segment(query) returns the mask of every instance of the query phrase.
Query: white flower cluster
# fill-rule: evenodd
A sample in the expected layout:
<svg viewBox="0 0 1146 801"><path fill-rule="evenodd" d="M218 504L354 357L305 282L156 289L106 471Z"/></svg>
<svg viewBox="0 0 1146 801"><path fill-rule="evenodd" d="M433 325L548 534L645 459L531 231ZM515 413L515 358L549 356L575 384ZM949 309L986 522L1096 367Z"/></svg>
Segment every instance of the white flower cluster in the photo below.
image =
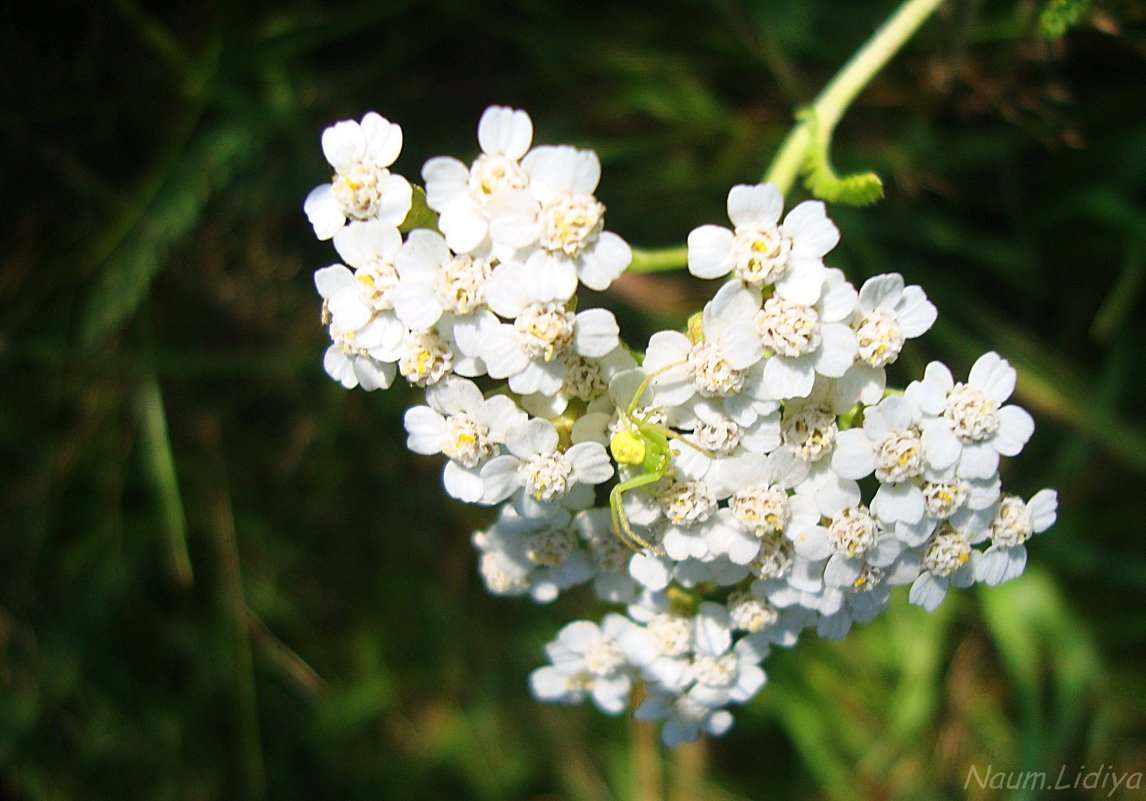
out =
<svg viewBox="0 0 1146 801"><path fill-rule="evenodd" d="M596 154L567 146L532 146L532 122L524 111L492 106L478 124L481 153L470 165L446 156L429 160L422 170L430 228L407 222L417 197L408 180L389 171L402 149L401 129L374 113L327 128L321 140L335 177L311 192L304 206L319 239L332 239L342 262L316 272L331 343L323 364L346 388L385 389L398 373L425 391L426 403L405 413L409 449L419 454L445 454L445 491L461 501L502 506L496 522L472 536L488 591L546 602L579 585L625 611L566 625L547 649L550 664L533 672L529 682L538 699L570 703L589 698L606 713L619 714L637 698L636 717L663 722L663 740L670 745L730 728L729 706L748 702L766 681L761 665L772 646L790 647L805 628L835 638L886 608L890 586L909 585L911 602L933 611L952 585L999 584L1023 572L1027 540L1054 523L1058 497L1047 489L1026 500L1001 491L998 457L1017 455L1034 431L1030 414L1007 401L1015 387L1016 371L995 352L980 356L963 382L937 361L903 391L886 388L885 372L906 342L931 328L937 312L922 290L895 274L875 276L857 289L823 260L840 239L821 202L803 202L783 216L783 198L774 185L734 186L727 197L730 226L702 225L688 236L688 268L695 276L725 282L685 330L653 334L643 357L621 344L617 322L607 309L577 309L577 287L604 290L628 267L633 253L623 239L604 229L604 205L594 197L601 170Z"/></svg>

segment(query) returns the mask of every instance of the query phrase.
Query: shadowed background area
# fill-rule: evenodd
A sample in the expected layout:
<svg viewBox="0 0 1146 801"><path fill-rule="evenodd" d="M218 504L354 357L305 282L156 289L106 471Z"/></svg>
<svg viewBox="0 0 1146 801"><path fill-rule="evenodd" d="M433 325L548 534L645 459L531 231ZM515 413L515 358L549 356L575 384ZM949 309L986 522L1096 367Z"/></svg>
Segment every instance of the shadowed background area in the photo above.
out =
<svg viewBox="0 0 1146 801"><path fill-rule="evenodd" d="M0 382L0 799L634 799L641 733L590 708L549 708L531 700L525 678L560 625L598 612L576 591L548 608L485 594L468 537L493 514L449 500L440 486L440 461L407 453L401 418L415 391L347 392L326 378L314 270L337 259L330 245L316 242L300 208L308 189L330 178L318 141L324 126L374 110L403 126L407 143L395 169L414 181L430 155L475 156L477 116L492 102L529 110L539 143L573 143L600 152L608 227L640 247L681 245L693 226L723 222L729 186L758 180L793 117L894 6L885 0L841 4L827 0L675 0L651 5L463 2L61 3L0 10ZM923 286L941 314L934 330L909 344L893 376L901 385L938 357L963 376L979 352L996 348L1020 370L1017 400L1036 416L1036 436L1003 477L1012 492L1059 488L1059 524L1031 544L1027 575L1010 585L954 593L930 616L896 596L890 611L837 644L809 637L765 663L771 682L724 738L665 758L669 797L684 799L1002 798L998 791L965 785L970 768L1016 771L1146 771L1146 550L1142 546L1146 427L1141 411L1146 253L1146 11L1132 0L1096 3L1062 40L1039 36L1040 2L949 2L863 94L841 124L832 156L841 170L874 169L884 177L887 199L869 209L830 209L844 237L829 259L855 282L892 270ZM678 327L716 288L683 275L627 276L605 298L634 347L664 326ZM1048 793L1055 798L1107 796L1081 789Z"/></svg>

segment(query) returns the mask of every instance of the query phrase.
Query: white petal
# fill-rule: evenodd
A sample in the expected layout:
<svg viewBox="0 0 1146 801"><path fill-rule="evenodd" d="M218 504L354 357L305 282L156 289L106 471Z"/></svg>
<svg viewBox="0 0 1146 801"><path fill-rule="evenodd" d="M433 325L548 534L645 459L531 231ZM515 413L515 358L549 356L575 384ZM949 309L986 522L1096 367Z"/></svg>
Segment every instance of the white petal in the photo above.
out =
<svg viewBox="0 0 1146 801"><path fill-rule="evenodd" d="M403 143L402 131L399 125L390 122L376 113L370 112L363 117L361 125L366 142L366 155L374 162L380 166L387 167L394 163L401 151Z"/></svg>
<svg viewBox="0 0 1146 801"><path fill-rule="evenodd" d="M427 161L422 169L422 175L425 186L427 204L431 209L440 212L455 199L464 197L468 190L469 170L460 160L450 157L436 157Z"/></svg>
<svg viewBox="0 0 1146 801"><path fill-rule="evenodd" d="M481 356L485 363L490 377L497 379L503 379L520 372L529 364L529 357L522 348L516 330L510 324L502 324L488 334Z"/></svg>
<svg viewBox="0 0 1146 801"><path fill-rule="evenodd" d="M775 284L776 294L794 303L807 306L815 305L822 295L827 269L819 261L799 260L792 259L789 264L789 268Z"/></svg>
<svg viewBox="0 0 1146 801"><path fill-rule="evenodd" d="M338 264L316 270L314 277L316 287L323 299L329 299L342 289L353 285L355 280L351 271L342 265Z"/></svg>
<svg viewBox="0 0 1146 801"><path fill-rule="evenodd" d="M457 499L467 503L480 503L486 488L477 468L468 469L450 459L446 464L443 471L443 484L448 494Z"/></svg>
<svg viewBox="0 0 1146 801"><path fill-rule="evenodd" d="M943 471L954 464L959 458L963 449L962 443L953 432L945 419L933 418L924 421L922 425L922 444L925 456L930 466L937 470Z"/></svg>
<svg viewBox="0 0 1146 801"><path fill-rule="evenodd" d="M791 210L785 218L782 226L784 234L793 240L793 255L800 257L822 257L838 244L840 236L838 228L827 216L824 204L818 201L804 201Z"/></svg>
<svg viewBox="0 0 1146 801"><path fill-rule="evenodd" d="M1030 414L1020 407L1013 405L1008 405L999 410L1000 426L993 440L992 444L1001 455L1011 457L1017 455L1030 438L1034 430L1034 421Z"/></svg>
<svg viewBox="0 0 1146 801"><path fill-rule="evenodd" d="M532 141L533 131L531 119L526 112L507 107L491 106L482 114L478 128L478 141L484 153L493 155L500 154L512 159L519 159L527 152Z"/></svg>
<svg viewBox="0 0 1146 801"><path fill-rule="evenodd" d="M461 413L476 414L485 404L481 391L473 381L457 377L449 376L443 380L428 387L425 393L427 402L436 410L443 414L450 415Z"/></svg>
<svg viewBox="0 0 1146 801"><path fill-rule="evenodd" d="M356 286L350 285L341 289L328 299L327 306L335 323L345 331L356 331L366 325L373 316L372 310L364 304Z"/></svg>
<svg viewBox="0 0 1146 801"><path fill-rule="evenodd" d="M928 612L934 611L944 599L948 585L948 579L944 577L937 577L926 571L912 584L909 596L910 603L923 607Z"/></svg>
<svg viewBox="0 0 1146 801"><path fill-rule="evenodd" d="M468 253L474 250L485 240L488 229L487 221L464 199L449 203L441 212L439 219L439 227L444 234L448 245L456 253Z"/></svg>
<svg viewBox="0 0 1146 801"><path fill-rule="evenodd" d="M337 381L346 389L352 389L358 385L357 377L354 372L352 361L336 346L332 345L324 352L323 365L324 369L330 377Z"/></svg>
<svg viewBox="0 0 1146 801"><path fill-rule="evenodd" d="M366 152L366 137L360 125L352 120L343 120L325 129L322 135L321 142L324 155L329 163L336 168L348 166L362 159Z"/></svg>
<svg viewBox="0 0 1146 801"><path fill-rule="evenodd" d="M599 291L603 291L622 274L632 261L632 251L627 242L615 233L604 231L599 236L596 242L579 257L577 272L580 280L586 287Z"/></svg>
<svg viewBox="0 0 1146 801"><path fill-rule="evenodd" d="M718 341L723 355L729 365L735 369L746 369L760 360L765 352L760 338L751 319L734 321L726 326L722 332Z"/></svg>
<svg viewBox="0 0 1146 801"><path fill-rule="evenodd" d="M575 699L576 693L570 689L570 678L569 674L552 666L544 666L531 672L529 676L529 683L531 691L535 698L542 701L559 702L568 702Z"/></svg>
<svg viewBox="0 0 1146 801"><path fill-rule="evenodd" d="M540 146L532 150L522 161L522 166L530 176L530 190L543 204L565 193L590 194L595 190L600 174L600 164L595 153L576 149L570 146Z"/></svg>
<svg viewBox="0 0 1146 801"><path fill-rule="evenodd" d="M408 181L401 175L391 174L382 180L380 189L381 203L377 213L377 218L395 226L399 225L404 221L412 206L412 188Z"/></svg>
<svg viewBox="0 0 1146 801"><path fill-rule="evenodd" d="M507 432L506 445L511 452L516 456L524 458L539 454L552 453L557 450L559 436L554 426L549 421L535 418L530 420L526 423Z"/></svg>
<svg viewBox="0 0 1146 801"><path fill-rule="evenodd" d="M977 443L972 445L967 445L963 447L957 470L960 477L973 479L977 478L984 479L992 477L998 469L999 453L988 443Z"/></svg>
<svg viewBox="0 0 1146 801"><path fill-rule="evenodd" d="M416 406L407 410L404 417L404 424L408 433L407 448L416 453L427 455L440 453L447 430L446 422L440 414L427 406Z"/></svg>
<svg viewBox="0 0 1146 801"><path fill-rule="evenodd" d="M995 352L989 352L979 357L970 371L969 382L984 392L998 404L1002 404L1012 393L1015 386L1017 375L1013 367Z"/></svg>
<svg viewBox="0 0 1146 801"><path fill-rule="evenodd" d="M580 483L595 485L606 481L613 476L614 470L609 455L603 446L595 442L584 442L572 446L566 451L565 456L573 466L573 478Z"/></svg>
<svg viewBox="0 0 1146 801"><path fill-rule="evenodd" d="M769 397L779 399L808 397L814 384L815 372L811 356L792 358L775 355L765 361L763 381Z"/></svg>
<svg viewBox="0 0 1146 801"><path fill-rule="evenodd" d="M790 530L786 532L793 543L797 553L804 558L813 562L826 558L832 553L832 549L827 530L820 526L812 526L799 530Z"/></svg>
<svg viewBox="0 0 1146 801"><path fill-rule="evenodd" d="M840 554L835 554L828 561L825 567L824 581L828 586L841 587L851 587L862 573L864 562L860 559L850 559Z"/></svg>
<svg viewBox="0 0 1146 801"><path fill-rule="evenodd" d="M716 656L723 654L731 648L731 619L727 610L723 605L709 601L699 604L694 630L695 648L698 653Z"/></svg>
<svg viewBox="0 0 1146 801"><path fill-rule="evenodd" d="M909 524L916 523L922 519L925 506L924 496L920 488L909 482L895 484L881 484L871 503L872 512L884 522L891 523L902 520Z"/></svg>
<svg viewBox="0 0 1146 801"><path fill-rule="evenodd" d="M752 185L736 185L730 190L727 200L727 210L729 218L735 226L755 226L765 228L775 225L779 218L783 208L783 198L778 188L773 183Z"/></svg>
<svg viewBox="0 0 1146 801"><path fill-rule="evenodd" d="M459 351L463 354L470 357L480 357L486 336L498 328L500 324L494 314L487 310L479 310L468 315L452 318L453 322L452 336Z"/></svg>
<svg viewBox="0 0 1146 801"><path fill-rule="evenodd" d="M816 355L815 362L816 371L825 376L835 378L842 377L854 362L858 347L858 340L854 331L846 325L835 323L821 324L821 345Z"/></svg>
<svg viewBox="0 0 1146 801"><path fill-rule="evenodd" d="M369 391L388 388L392 383L395 373L395 366L390 363L380 362L368 357L358 356L352 360L355 376L362 389Z"/></svg>
<svg viewBox="0 0 1146 801"><path fill-rule="evenodd" d="M650 553L638 553L633 556L629 563L629 575L647 589L653 592L658 592L667 586L671 577L670 565L666 558L656 556Z"/></svg>
<svg viewBox="0 0 1146 801"><path fill-rule="evenodd" d="M881 308L893 309L899 301L903 293L905 284L902 275L895 273L878 275L866 280L859 292L858 303L858 308L864 312L868 312L876 308Z"/></svg>
<svg viewBox="0 0 1146 801"><path fill-rule="evenodd" d="M826 270L826 274L820 314L822 322L838 322L843 321L850 317L855 307L859 295L852 284L848 283L840 270L832 268Z"/></svg>
<svg viewBox="0 0 1146 801"><path fill-rule="evenodd" d="M581 312L576 315L574 325L574 348L578 354L591 358L601 357L609 353L619 345L619 327L613 314L609 310L596 308Z"/></svg>
<svg viewBox="0 0 1146 801"><path fill-rule="evenodd" d="M989 547L977 561L974 575L976 580L992 586L1008 581L1021 575L1026 564L1027 554L1025 547L1020 545L1003 548L996 546Z"/></svg>
<svg viewBox="0 0 1146 801"><path fill-rule="evenodd" d="M871 442L863 429L850 429L840 432L836 437L831 460L832 471L845 478L856 479L864 478L875 470L874 452Z"/></svg>
<svg viewBox="0 0 1146 801"><path fill-rule="evenodd" d="M514 456L502 455L493 458L481 468L480 476L484 485L484 492L481 502L485 504L499 503L509 497L522 484L519 475L520 460Z"/></svg>
<svg viewBox="0 0 1146 801"><path fill-rule="evenodd" d="M937 318L937 311L935 306L929 301L921 288L913 285L908 287L904 290L902 298L896 308L896 313L902 334L908 338L918 337L931 328Z"/></svg>
<svg viewBox="0 0 1146 801"><path fill-rule="evenodd" d="M564 362L559 359L550 362L534 361L529 361L521 371L509 376L509 386L512 391L520 395L525 395L536 393L551 395L558 393L564 382Z"/></svg>
<svg viewBox="0 0 1146 801"><path fill-rule="evenodd" d="M713 225L705 225L693 230L688 237L688 269L691 274L699 278L708 279L718 278L728 274L734 266L734 260L732 252L733 234L729 229Z"/></svg>
<svg viewBox="0 0 1146 801"><path fill-rule="evenodd" d="M316 237L323 241L331 239L340 228L345 224L346 220L334 196L332 187L329 183L317 186L308 195L304 202L304 211L313 227Z"/></svg>
<svg viewBox="0 0 1146 801"><path fill-rule="evenodd" d="M1036 493L1026 504L1031 517L1033 532L1038 533L1046 530L1056 521L1058 502L1056 490L1044 489Z"/></svg>
<svg viewBox="0 0 1146 801"><path fill-rule="evenodd" d="M926 366L923 381L914 381L908 387L904 394L922 411L931 415L940 415L945 411L947 395L954 386L953 378L949 369L942 362L934 361Z"/></svg>

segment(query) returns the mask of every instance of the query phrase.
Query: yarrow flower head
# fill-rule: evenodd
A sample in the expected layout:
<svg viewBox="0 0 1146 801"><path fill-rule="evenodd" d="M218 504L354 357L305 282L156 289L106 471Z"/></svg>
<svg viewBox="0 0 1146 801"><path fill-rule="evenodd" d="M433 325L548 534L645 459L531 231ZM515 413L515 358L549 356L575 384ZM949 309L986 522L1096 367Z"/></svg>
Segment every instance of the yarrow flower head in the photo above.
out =
<svg viewBox="0 0 1146 801"><path fill-rule="evenodd" d="M404 177L390 172L388 168L397 160L403 144L401 127L370 111L360 122L345 120L326 129L322 136L322 148L328 162L336 171L331 183L318 186L307 197L304 208L318 238L323 240L330 239L350 220L364 221L377 219L396 226L402 223L411 208L412 188Z"/></svg>
<svg viewBox="0 0 1146 801"><path fill-rule="evenodd" d="M733 707L747 702L767 684L763 665L772 648L794 646L805 631L836 639L881 613L899 586L914 604L933 611L951 588L1007 582L1022 574L1032 538L1054 524L1058 494L1045 488L1026 500L1003 489L999 460L1018 455L1034 430L1031 415L1010 402L1018 372L996 352L980 356L963 382L937 360L902 391L887 386L887 367L936 321L936 310L923 291L895 273L868 278L857 291L840 270L824 263L841 236L822 201L804 201L784 214L782 193L774 184L734 185L726 197L730 227L703 224L688 235L687 263L692 275L723 281L708 303L681 328L653 332L643 354L625 341L612 311L587 305L579 289L605 290L630 266L632 248L605 225L605 206L596 196L602 168L595 152L566 145L534 145L533 123L525 111L494 105L478 121L479 155L469 163L445 155L423 166L426 206L412 215L413 187L390 170L402 148L402 130L374 112L326 129L321 146L335 175L308 195L303 207L319 239L331 240L340 260L314 273L330 342L322 361L327 374L347 388L386 389L400 376L426 396L404 414L408 448L416 454L444 456L442 479L447 494L460 501L498 507L495 518L471 535L478 575L491 594L549 603L566 593L586 594L614 607L598 622L582 619L565 625L545 648L550 663L531 672L528 685L538 700L572 704L589 700L610 716L634 704L636 718L662 722L661 738L670 745L729 731Z"/></svg>

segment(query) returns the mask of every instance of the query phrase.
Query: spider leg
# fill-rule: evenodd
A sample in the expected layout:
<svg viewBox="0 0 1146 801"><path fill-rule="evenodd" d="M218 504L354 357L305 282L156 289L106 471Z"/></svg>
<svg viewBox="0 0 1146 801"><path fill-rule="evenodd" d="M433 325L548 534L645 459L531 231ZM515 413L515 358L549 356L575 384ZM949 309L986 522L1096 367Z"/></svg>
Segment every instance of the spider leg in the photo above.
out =
<svg viewBox="0 0 1146 801"><path fill-rule="evenodd" d="M675 362L652 372L646 374L644 378L637 388L626 412L627 417L632 416L641 398L648 388L653 379L672 368L680 366L683 362Z"/></svg>
<svg viewBox="0 0 1146 801"><path fill-rule="evenodd" d="M614 532L627 545L634 550L648 550L659 553L659 549L634 532L623 509L622 496L624 492L646 486L655 482L662 476L651 472L645 472L615 485L610 492L610 509ZM640 548L633 547L635 542Z"/></svg>
<svg viewBox="0 0 1146 801"><path fill-rule="evenodd" d="M694 450L712 459L717 458L715 454L708 450L696 444L687 438L666 428L665 434L666 438L680 441L687 445Z"/></svg>

